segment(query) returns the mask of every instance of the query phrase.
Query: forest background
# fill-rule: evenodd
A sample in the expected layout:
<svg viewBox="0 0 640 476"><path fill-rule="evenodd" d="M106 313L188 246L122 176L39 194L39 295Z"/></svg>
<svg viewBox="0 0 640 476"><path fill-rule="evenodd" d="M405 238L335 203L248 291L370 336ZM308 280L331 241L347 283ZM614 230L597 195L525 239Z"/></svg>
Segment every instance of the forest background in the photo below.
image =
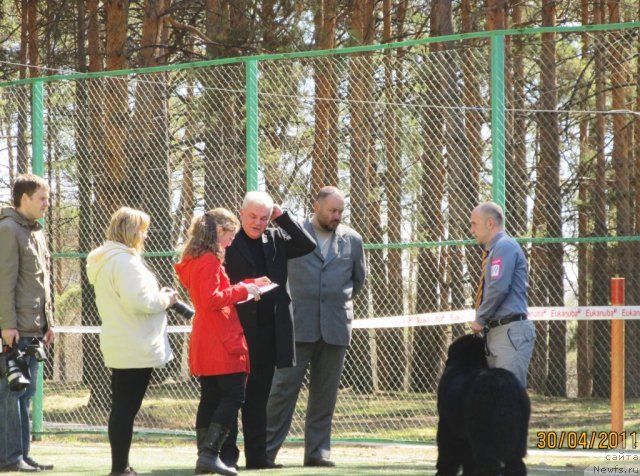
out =
<svg viewBox="0 0 640 476"><path fill-rule="evenodd" d="M367 294L356 305L356 318L407 315L468 308L477 280L478 249L469 245L468 214L477 202L491 197L491 169L489 40L475 37L430 43L305 62L289 68L265 59L260 75L260 186L303 216L320 185L334 182L348 190L347 221L366 238L370 276ZM85 0L17 0L1 2L0 8L0 116L0 183L7 194L16 174L31 170L30 90L28 80L48 76L152 68L201 61L383 44L482 31L637 22L640 16L639 0L431 0L280 0ZM570 35L553 32L505 36L504 91L507 108L505 135L507 231L522 239L531 267L530 304L539 306L608 305L610 275L628 278L627 303L640 304L640 268L634 265L640 254L640 117L640 45L637 28ZM129 75L95 81L83 75L72 92L49 82L44 172L52 184L54 204L47 219L54 266L55 295L62 324L99 324L84 271L84 254L99 243L109 214L125 203L151 212L155 231L148 241L149 260L165 284L174 285L170 263L194 211L221 204L235 210L247 186L244 82L234 86L229 78L246 74L229 63L202 73ZM464 330L454 326L377 329L355 333L344 384L359 390L432 392L435 388L449 340ZM539 336L531 372L531 389L543 395L601 397L609 395L609 322L537 322ZM47 376L65 380L78 368L97 402L105 397L99 354L86 354L77 368L59 356ZM628 363L640 360L640 322L629 321L626 334ZM627 366L627 396L640 397L640 367ZM63 131L67 124L73 131L71 141ZM456 113L450 104L464 104Z"/></svg>

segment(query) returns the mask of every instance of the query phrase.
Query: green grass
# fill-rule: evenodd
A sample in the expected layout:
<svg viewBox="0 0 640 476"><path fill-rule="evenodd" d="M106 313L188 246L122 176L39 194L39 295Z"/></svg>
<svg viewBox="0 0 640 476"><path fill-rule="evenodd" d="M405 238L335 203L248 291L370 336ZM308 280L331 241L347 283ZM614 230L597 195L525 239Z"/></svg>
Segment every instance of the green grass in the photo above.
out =
<svg viewBox="0 0 640 476"><path fill-rule="evenodd" d="M241 475L254 476L272 474L280 476L320 476L343 475L372 476L383 475L408 476L434 474L437 451L432 445L387 445L333 444L332 457L338 466L332 469L302 468L303 448L298 444L287 444L280 453L278 462L284 464L285 468L275 471L248 471L241 468ZM33 445L32 456L41 462L54 463L55 469L44 474L52 476L63 475L91 476L108 474L110 470L110 454L105 435L92 435L86 436L68 435L64 436L48 436ZM195 445L192 439L145 437L135 436L130 456L130 464L142 475L160 475L173 476L192 475L195 463ZM583 451L565 452L532 450L527 458L530 476L573 476L584 475L584 469L589 466L608 464L603 452Z"/></svg>
<svg viewBox="0 0 640 476"><path fill-rule="evenodd" d="M435 396L430 394L391 392L361 395L344 388L340 393L338 406L335 413L333 435L336 440L344 440L412 442L434 444L437 421ZM532 394L532 415L530 425L531 444L535 444L536 433L540 431L608 431L610 427L610 406L608 399L586 399L550 397ZM182 391L177 387L168 391L148 391L136 423L142 427L184 432L191 430L197 409L197 398ZM53 431L55 422L105 427L108 416L108 406L100 408L88 407L88 392L83 387L59 389L45 394L44 417L46 431ZM640 431L640 399L625 401L625 427L630 431ZM306 405L306 393L302 391L290 435L294 440L302 438L303 412Z"/></svg>

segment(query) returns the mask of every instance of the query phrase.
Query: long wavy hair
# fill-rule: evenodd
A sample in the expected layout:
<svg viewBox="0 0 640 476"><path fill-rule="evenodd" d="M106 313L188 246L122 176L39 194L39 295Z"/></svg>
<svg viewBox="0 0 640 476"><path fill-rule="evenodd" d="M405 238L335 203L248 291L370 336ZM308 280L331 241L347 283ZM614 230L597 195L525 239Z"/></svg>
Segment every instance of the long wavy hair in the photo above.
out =
<svg viewBox="0 0 640 476"><path fill-rule="evenodd" d="M218 235L217 230L219 226L225 231L230 231L237 232L240 224L236 216L230 211L224 208L215 208L202 215L193 218L187 234L187 239L183 247L181 255L182 258L196 258L207 252L213 252L222 261L224 258L224 250L221 250L218 245Z"/></svg>

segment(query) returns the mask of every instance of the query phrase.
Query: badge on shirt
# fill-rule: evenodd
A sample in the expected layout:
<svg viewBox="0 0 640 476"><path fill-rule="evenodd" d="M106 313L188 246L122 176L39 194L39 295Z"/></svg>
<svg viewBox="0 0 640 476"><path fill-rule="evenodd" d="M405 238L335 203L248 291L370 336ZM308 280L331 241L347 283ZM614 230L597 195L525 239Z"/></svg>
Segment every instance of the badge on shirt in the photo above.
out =
<svg viewBox="0 0 640 476"><path fill-rule="evenodd" d="M490 277L492 280L496 280L500 278L502 273L502 262L501 258L491 259Z"/></svg>

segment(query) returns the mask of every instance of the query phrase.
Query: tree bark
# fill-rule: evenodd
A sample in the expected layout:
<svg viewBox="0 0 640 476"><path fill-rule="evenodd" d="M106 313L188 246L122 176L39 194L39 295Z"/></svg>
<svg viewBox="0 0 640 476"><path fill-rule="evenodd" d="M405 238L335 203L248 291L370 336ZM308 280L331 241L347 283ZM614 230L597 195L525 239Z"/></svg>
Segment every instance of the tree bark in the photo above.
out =
<svg viewBox="0 0 640 476"><path fill-rule="evenodd" d="M507 181L506 196L506 213L508 230L514 236L523 236L527 231L527 203L529 180L526 165L526 113L524 113L526 92L525 75L525 35L514 35L510 41L510 48L509 61L512 73L508 76L513 78L509 82L510 97L507 101L508 107L514 109L509 114L509 123L507 127L510 135L506 142L510 145L506 166ZM522 2L514 2L512 9L512 20L513 28L522 27L524 11L524 6Z"/></svg>
<svg viewBox="0 0 640 476"><path fill-rule="evenodd" d="M371 103L373 86L373 66L370 53L359 53L349 57L349 95L350 139L350 225L363 236L366 243L371 239L372 228L377 222L372 223L370 195L375 179L371 177L372 130L373 120ZM344 379L356 389L360 391L369 391L372 386L372 373L370 361L371 353L369 347L370 337L368 332L354 332L349 353L350 358L345 367ZM373 0L350 2L350 28L354 45L370 44L373 40ZM368 289L356 298L354 304L354 318L366 317L369 306ZM371 288L380 279L378 267L372 267L372 256L368 254L369 276L367 288Z"/></svg>
<svg viewBox="0 0 640 476"><path fill-rule="evenodd" d="M133 115L133 122L136 126L130 134L127 149L131 155L130 160L136 170L136 176L129 179L130 199L132 205L150 213L152 231L145 243L145 250L149 252L166 252L174 249L172 230L173 217L171 203L171 190L169 120L167 100L169 74L164 72L159 72L140 76L135 84L135 97ZM141 42L141 67L152 67L164 64L165 55L163 45L164 26L163 15L170 5L170 0L145 0ZM171 256L147 258L147 262L154 270L160 286L175 287ZM167 365L167 372L178 380L181 374L181 359L175 359ZM181 335L174 334L170 336L170 343L176 354L181 356L183 340ZM169 312L169 325L184 324L183 319Z"/></svg>
<svg viewBox="0 0 640 476"><path fill-rule="evenodd" d="M383 117L384 156L386 175L386 180L382 181L380 190L387 198L387 226L389 243L399 243L401 239L400 229L402 216L400 183L401 167L400 147L397 129L399 123L397 109L399 83L394 81L394 74L398 75L400 66L395 60L394 51L389 49L384 52L383 62L385 75L384 100L386 105ZM405 366L404 333L401 329L377 329L375 333L375 346L372 350L372 358L374 389L395 390L402 388L405 383L404 372ZM370 263L377 267L378 280L372 292L374 296L378 293L386 298L374 300L375 316L401 315L403 311L403 294L401 249L386 249L386 258L384 250L370 250ZM391 0L383 0L383 43L392 42ZM382 242L382 230L376 236L372 235L371 242Z"/></svg>
<svg viewBox="0 0 640 476"><path fill-rule="evenodd" d="M314 71L315 85L315 99L314 107L315 129L312 157L311 186L311 194L314 198L324 185L337 185L338 181L337 140L338 119L337 94L337 81L334 58L325 58L316 62ZM335 49L336 22L337 14L335 0L322 0L315 16L316 28L318 32L316 39L317 49Z"/></svg>
<svg viewBox="0 0 640 476"><path fill-rule="evenodd" d="M540 78L541 87L540 108L542 112L538 113L538 121L540 133L540 153L536 170L537 177L533 219L534 223L535 237L562 237L561 222L559 135L557 109L556 33L542 33L541 71ZM537 389L549 395L566 396L566 322L562 321L538 322L537 327L540 336L533 357L536 371L532 373L532 384ZM533 245L531 265L534 301L539 305L560 306L564 305L563 286L563 249L561 244ZM542 8L543 26L555 26L555 0L543 0Z"/></svg>
<svg viewBox="0 0 640 476"><path fill-rule="evenodd" d="M110 77L89 83L89 115L90 119L89 148L94 159L93 166L95 185L94 218L92 222L96 236L107 227L111 214L123 204L128 204L126 182L128 167L128 156L124 146L129 127L128 120L128 82L126 77ZM106 23L105 49L107 70L125 69L127 65L125 48L127 36L129 2L125 0L106 0L104 4ZM86 354L83 369L83 379L90 387L89 407L103 408L109 401L109 393L107 387L108 375L102 364L98 349L97 336L91 335L85 341ZM98 48L94 43L96 32L91 29L97 25L97 3L88 3L89 24L90 66L102 63L99 58L91 58ZM88 321L95 325L99 324L99 315L86 314L83 308L83 324Z"/></svg>
<svg viewBox="0 0 640 476"><path fill-rule="evenodd" d="M27 89L24 87L19 88L18 101L25 105L18 108L17 135L17 174L24 174L29 172L29 164L30 154L27 140L27 136L29 120L28 113L29 109L27 105L29 102L29 97L26 93ZM19 61L20 64L18 68L20 80L27 78L27 71L26 67L28 55L29 41L29 11L28 4L29 0L21 0L21 27Z"/></svg>
<svg viewBox="0 0 640 476"><path fill-rule="evenodd" d="M607 109L606 102L606 84L605 77L606 73L605 50L603 42L599 41L595 46L594 72L596 88L595 93L596 110L593 139L592 150L596 151L596 165L593 182L593 190L598 192L592 194L594 223L594 236L599 237L608 237L606 191L607 191L606 174L605 141L605 118L603 112ZM593 361L593 396L606 397L610 394L610 323L606 321L596 321L592 323L594 338ZM607 306L609 299L609 261L607 243L596 243L594 246L592 288L591 293L592 305ZM605 22L604 3L600 0L596 0L593 7L594 23L600 24Z"/></svg>
<svg viewBox="0 0 640 476"><path fill-rule="evenodd" d="M100 163L97 172L104 180L99 180L96 195L98 205L104 213L105 218L109 216L123 204L128 202L126 185L127 175L130 166L128 154L125 145L129 130L128 81L126 76L104 78L103 103L105 123L105 157ZM129 0L105 0L105 37L106 71L127 69L128 64L126 48L129 6Z"/></svg>
<svg viewBox="0 0 640 476"><path fill-rule="evenodd" d="M425 140L421 157L420 195L418 199L418 229L423 230L419 237L420 241L434 242L444 239L444 218L441 211L444 198L444 185L446 179L444 149L444 137L445 117L440 106L448 105L445 91L447 87L440 75L447 61L440 52L450 48L451 43L430 43L426 66L425 80L429 85L428 99L425 95L421 100L436 107L423 109L420 123ZM448 342L448 329L442 326L413 327L413 363L412 390L417 391L435 391L441 371ZM441 310L447 305L447 294L444 286L446 265L444 251L439 247L421 247L418 251L416 313L423 313ZM451 30L450 3L446 0L437 0L432 3L430 22L431 36L440 36Z"/></svg>
<svg viewBox="0 0 640 476"><path fill-rule="evenodd" d="M464 70L469 69L474 63L464 63L469 57L458 53L459 49L451 41L442 45L441 53L442 61L440 82L442 83L442 103L450 105L443 111L444 130L447 152L441 159L446 163L449 211L448 216L448 224L451 240L464 240L468 235L468 220L471 212L477 203L478 182L475 181L474 173L477 165L477 158L470 153L470 142L466 134L465 117L465 96L468 92L461 89L458 78L464 77ZM466 298L464 275L464 248L460 246L448 246L448 261L447 276L448 288L446 294L445 308L450 301L452 310L461 310L465 308ZM454 35L451 2L440 2L443 11L439 14L441 22L437 32L441 35Z"/></svg>
<svg viewBox="0 0 640 476"><path fill-rule="evenodd" d="M204 155L205 177L204 197L206 209L222 206L236 209L242 201L246 188L245 160L244 101L245 97L244 93L227 91L231 85L234 90L244 90L244 84L229 84L228 69L222 68L204 69L199 72L199 78L206 87L203 97L203 105L201 122L204 126ZM244 12L239 12L240 2L207 0L206 28L207 36L216 42L208 45L206 49L208 59L230 56L237 52L237 45L240 40L231 40L230 31L242 37L247 34L241 30L247 27L242 20Z"/></svg>
<svg viewBox="0 0 640 476"><path fill-rule="evenodd" d="M631 180L633 168L630 155L629 136L631 123L621 112L612 115L613 127L613 145L611 156L614 169L616 186L613 191L616 210L616 236L621 237L633 235L633 195L631 187ZM608 47L612 95L611 106L613 110L627 110L626 90L628 82L627 43L620 31L610 31L608 35ZM627 283L632 283L635 267L633 250L638 247L632 242L619 242L616 246L616 263L614 267L616 275L625 278ZM625 358L627 362L634 362L640 359L640 349L637 344L640 337L640 322L631 320L625 324ZM625 374L625 397L634 398L640 395L640 372L636 366L627 364ZM619 0L607 0L609 19L610 24L621 22ZM637 304L632 298L637 296L633 289L636 286L629 286L630 290L627 294L627 305Z"/></svg>
<svg viewBox="0 0 640 476"><path fill-rule="evenodd" d="M580 134L579 138L580 150L579 178L578 205L578 230L580 238L589 236L589 216L588 203L590 192L589 182L590 170L589 164L590 160L589 137L589 117L585 115L580 118ZM577 394L579 398L590 397L592 389L592 355L590 337L591 327L589 321L579 321L577 325L576 345L577 349L577 379L578 383ZM589 301L588 285L589 281L589 246L585 243L580 243L578 247L578 306L587 306ZM583 63L589 56L589 36L586 32L581 37L582 42L581 57ZM581 24L588 25L589 19L588 0L581 0ZM586 80L582 80L579 86L585 100L581 102L581 109L586 109L589 86Z"/></svg>
<svg viewBox="0 0 640 476"><path fill-rule="evenodd" d="M481 95L479 78L476 72L483 69L483 62L487 58L480 58L475 52L476 40L464 40L465 47L461 52L461 63L468 66L463 69L463 99L465 119L464 123L469 161L467 173L470 179L468 183L470 200L479 201L480 173L482 165L484 142L482 137L481 130L484 119L480 108L486 103ZM468 282L472 284L472 288L479 282L481 255L479 246L466 246L465 251L465 257L468 264L467 268ZM462 33L477 31L478 25L472 10L473 1L469 0L463 0L461 4L461 19ZM454 335L462 333L459 328L453 327Z"/></svg>

